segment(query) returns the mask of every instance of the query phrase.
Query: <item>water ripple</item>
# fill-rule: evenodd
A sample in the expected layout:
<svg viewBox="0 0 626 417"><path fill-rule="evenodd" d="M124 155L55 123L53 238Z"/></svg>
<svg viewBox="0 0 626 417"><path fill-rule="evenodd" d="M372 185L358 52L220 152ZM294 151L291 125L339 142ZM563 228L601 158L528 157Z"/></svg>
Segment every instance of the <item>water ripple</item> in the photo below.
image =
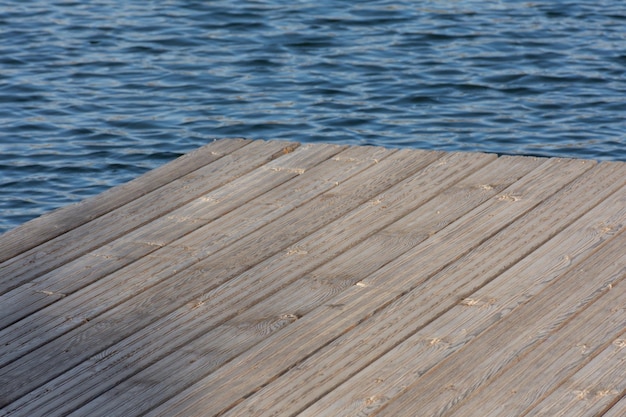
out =
<svg viewBox="0 0 626 417"><path fill-rule="evenodd" d="M626 100L626 4L607 0L501 2L431 0L422 2L379 0L351 4L334 0L305 1L264 0L239 2L211 1L124 2L117 0L92 2L31 0L27 2L0 1L0 233L42 213L86 197L123 182L215 138L233 136L455 150L626 160Z"/></svg>

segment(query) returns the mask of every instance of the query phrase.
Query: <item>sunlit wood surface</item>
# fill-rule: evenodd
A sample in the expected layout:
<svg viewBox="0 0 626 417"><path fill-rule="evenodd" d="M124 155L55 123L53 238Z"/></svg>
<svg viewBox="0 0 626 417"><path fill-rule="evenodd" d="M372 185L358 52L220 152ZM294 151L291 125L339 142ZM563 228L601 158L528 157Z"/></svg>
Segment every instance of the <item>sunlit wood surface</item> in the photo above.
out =
<svg viewBox="0 0 626 417"><path fill-rule="evenodd" d="M31 416L293 416L518 416L624 416L626 405L626 163L378 148L233 139L217 141L103 194L38 218L0 236L0 415Z"/></svg>

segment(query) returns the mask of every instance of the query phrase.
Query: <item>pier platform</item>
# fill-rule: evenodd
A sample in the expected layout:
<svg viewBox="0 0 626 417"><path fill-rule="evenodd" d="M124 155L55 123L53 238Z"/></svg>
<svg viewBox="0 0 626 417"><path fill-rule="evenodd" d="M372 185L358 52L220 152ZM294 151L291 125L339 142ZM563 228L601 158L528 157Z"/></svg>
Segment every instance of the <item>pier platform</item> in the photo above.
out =
<svg viewBox="0 0 626 417"><path fill-rule="evenodd" d="M0 236L0 416L504 416L625 416L626 404L626 163L337 145L225 139L207 145L134 180L76 204L46 214Z"/></svg>

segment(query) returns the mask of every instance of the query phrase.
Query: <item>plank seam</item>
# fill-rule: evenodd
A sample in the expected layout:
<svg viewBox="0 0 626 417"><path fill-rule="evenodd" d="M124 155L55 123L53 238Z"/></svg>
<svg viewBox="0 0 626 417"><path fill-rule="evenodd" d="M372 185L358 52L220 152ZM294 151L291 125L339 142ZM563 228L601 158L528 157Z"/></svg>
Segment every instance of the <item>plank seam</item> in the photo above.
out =
<svg viewBox="0 0 626 417"><path fill-rule="evenodd" d="M169 182L157 187L148 192L141 193L132 200L126 201L125 203L111 207L105 211L101 211L96 215L84 218L78 223L74 224L70 227L61 228L49 233L45 240L35 240L19 249L19 252L13 251L0 255L0 262L7 261L49 241L61 236L74 229L122 207L138 198L150 193L168 184ZM9 239L16 234L22 233L25 228L31 225L42 222L54 216L58 216L66 212L70 213L81 205L92 203L97 198L108 192L114 192L117 187L123 187L128 185L141 178L141 175L133 180L108 189L102 193L76 203L56 209L15 228L6 232L0 236L0 244L4 239ZM182 172L176 177L171 179L170 182L180 178L190 173L202 168L205 164L191 171L186 171ZM162 169L168 165L176 162L176 159L166 164L154 169L157 170ZM233 152L221 154L218 158L210 162L214 162ZM239 148L240 149L252 143L252 141L248 141ZM244 140L241 138L234 138L232 139L221 139L224 140ZM178 159L184 159L188 154L180 156ZM216 152L209 152L213 155L218 156ZM10 256L5 255L10 252Z"/></svg>
<svg viewBox="0 0 626 417"><path fill-rule="evenodd" d="M97 246L91 247L90 251L94 251L124 236L124 235L134 231L162 217L166 216L175 210L193 201L195 197L179 201L162 213L155 217L145 219L124 230L122 234L118 234L112 237L103 239ZM27 252L55 239L59 238L72 231L80 227L83 227L107 214L111 213L118 210L122 210L128 205L134 203L137 199L156 192L168 186L173 182L187 175L193 175L193 173L215 162L232 153L232 152L223 155L210 163L190 172L151 191L140 196L139 197L98 216L55 237L23 252ZM7 287L0 294L1 295L13 290L24 284L50 272L63 266L89 253L84 251L77 251L66 257L62 263L39 270L36 277L26 279ZM280 151L269 156L265 162L257 167L253 167L215 188L208 191L214 191L262 166L275 159L293 152L292 147L285 147L288 151ZM236 150L238 151L253 143L253 141ZM11 261L14 257L7 260Z"/></svg>
<svg viewBox="0 0 626 417"><path fill-rule="evenodd" d="M616 190L598 201L576 217L571 219L570 223L565 224L531 248L528 249L528 253L512 264L488 281L479 287L473 288L471 291L461 295L459 300L469 300L471 295L513 267L523 259L560 233L572 223L573 223L614 194L620 189L616 187ZM301 413L313 404L328 394L362 370L411 337L425 327L431 324L456 306L456 304L451 304L448 308L444 310L436 317L425 323L403 339L399 341L390 348L374 358L370 363L358 369L346 378L332 386L322 394L317 397L298 410L294 415ZM552 198L568 187L582 176L588 173L597 167L592 167L591 169L582 172L556 190L550 195L539 201L532 207L508 223L488 237L477 243L475 247L479 247L492 238L500 233L518 220L528 215L540 205L546 201ZM431 274L426 280L431 278L465 255L461 255ZM412 288L400 296L396 298L394 302L398 300L409 292L414 291L416 288ZM597 249L578 261L581 262L593 255ZM387 404L391 403L394 399L390 399ZM508 192L500 195L508 196ZM308 357L297 364L305 361ZM380 410L388 405L384 405ZM471 252L471 248L467 253Z"/></svg>
<svg viewBox="0 0 626 417"><path fill-rule="evenodd" d="M31 353L35 350L54 340L59 338L75 329L76 328L71 328L57 335L53 338L29 350L21 356L23 357ZM93 316L89 317L89 321L104 314L114 308L125 302L127 302L135 296L135 295L116 303L113 306ZM45 384L51 380L57 377L61 374L70 370L72 368L68 368L61 372L57 372L56 374L47 376L46 380L33 387L30 391L34 390ZM169 314L169 312L166 312L158 316L153 316L151 321L146 326L150 325ZM236 242L235 240L209 256L216 257L220 254L219 253L228 248L228 247ZM105 350L127 338L125 337L111 345L104 346L100 351ZM144 288L144 291L157 285L170 278L168 277L148 287ZM9 361L6 361L2 366L6 366L20 359L20 356ZM192 268L195 264L193 264L175 271L177 274L186 269ZM397 152L397 150L388 150L388 152L385 156L385 159ZM307 203L305 202L296 206L289 211L290 213ZM366 169L365 167L364 169L354 173L347 178L351 178ZM327 160L332 159L332 155L316 164L316 166ZM344 148L338 148L334 155L346 149ZM281 252L280 250L275 253L267 256L267 258ZM71 367L73 368L84 362L84 360ZM274 155L282 156L284 153L279 152ZM246 234L245 237L259 229L257 229ZM255 266L253 265L240 273L242 273ZM312 230L309 234L316 232L316 230ZM292 178L284 182L288 182ZM329 222L333 222L332 218ZM407 176L411 175L409 172ZM439 155L443 157L443 154ZM271 223L277 220L273 220ZM286 154L291 152L286 152ZM331 190L326 192L333 191ZM84 359L88 360L89 358ZM17 399L12 401L16 401Z"/></svg>

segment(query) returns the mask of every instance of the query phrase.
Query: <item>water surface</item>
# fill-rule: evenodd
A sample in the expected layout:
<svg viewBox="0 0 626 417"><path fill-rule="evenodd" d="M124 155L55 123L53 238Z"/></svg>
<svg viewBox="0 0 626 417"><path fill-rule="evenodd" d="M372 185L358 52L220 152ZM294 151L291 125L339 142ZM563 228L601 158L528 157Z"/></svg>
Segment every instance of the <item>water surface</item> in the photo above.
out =
<svg viewBox="0 0 626 417"><path fill-rule="evenodd" d="M606 0L550 1L369 1L365 2L282 0L232 1L171 0L155 2L110 0L74 1L27 0L17 1L0 0L0 233L45 212L99 193L219 137L240 137L376 145L457 151L477 151L626 161L626 3Z"/></svg>

